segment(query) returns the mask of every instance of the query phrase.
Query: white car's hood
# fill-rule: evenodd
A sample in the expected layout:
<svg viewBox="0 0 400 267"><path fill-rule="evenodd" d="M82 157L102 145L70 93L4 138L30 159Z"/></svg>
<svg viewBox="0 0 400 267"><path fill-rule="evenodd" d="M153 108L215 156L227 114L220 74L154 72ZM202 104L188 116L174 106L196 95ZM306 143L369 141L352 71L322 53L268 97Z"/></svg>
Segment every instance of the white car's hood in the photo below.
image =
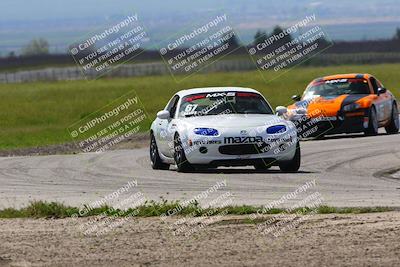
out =
<svg viewBox="0 0 400 267"><path fill-rule="evenodd" d="M222 115L200 116L194 117L182 118L182 121L188 124L196 127L235 128L254 127L265 126L269 126L281 123L287 125L286 121L274 115L256 114L227 114Z"/></svg>

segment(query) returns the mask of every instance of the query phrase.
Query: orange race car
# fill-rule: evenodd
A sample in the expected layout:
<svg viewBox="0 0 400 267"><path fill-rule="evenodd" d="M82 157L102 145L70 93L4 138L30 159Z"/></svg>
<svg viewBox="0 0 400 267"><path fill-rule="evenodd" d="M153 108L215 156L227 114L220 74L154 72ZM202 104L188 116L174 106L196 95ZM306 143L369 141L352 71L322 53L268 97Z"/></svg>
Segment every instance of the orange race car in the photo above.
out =
<svg viewBox="0 0 400 267"><path fill-rule="evenodd" d="M296 95L291 98L297 102L285 108L285 107L276 108L279 114L296 123L300 137L315 137L322 136L326 134L349 133L363 132L367 135L377 135L379 127L385 127L387 133L391 134L398 133L399 129L399 118L397 101L391 92L384 87L381 82L371 75L367 74L340 74L315 79L308 85L302 97Z"/></svg>

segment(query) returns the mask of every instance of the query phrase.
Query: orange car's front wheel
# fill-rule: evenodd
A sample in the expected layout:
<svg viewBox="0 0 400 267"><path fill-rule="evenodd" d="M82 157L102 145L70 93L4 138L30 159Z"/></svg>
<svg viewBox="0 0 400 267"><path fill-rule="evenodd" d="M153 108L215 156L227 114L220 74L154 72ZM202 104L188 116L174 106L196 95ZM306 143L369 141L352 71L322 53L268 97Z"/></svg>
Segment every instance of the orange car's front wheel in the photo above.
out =
<svg viewBox="0 0 400 267"><path fill-rule="evenodd" d="M369 113L368 128L364 130L365 135L372 136L374 136L378 134L379 125L378 118L376 110L374 106L373 105L370 109Z"/></svg>
<svg viewBox="0 0 400 267"><path fill-rule="evenodd" d="M386 127L385 125L385 129L388 134L395 134L399 132L399 116L398 109L396 103L393 103L393 105L390 122L389 123Z"/></svg>

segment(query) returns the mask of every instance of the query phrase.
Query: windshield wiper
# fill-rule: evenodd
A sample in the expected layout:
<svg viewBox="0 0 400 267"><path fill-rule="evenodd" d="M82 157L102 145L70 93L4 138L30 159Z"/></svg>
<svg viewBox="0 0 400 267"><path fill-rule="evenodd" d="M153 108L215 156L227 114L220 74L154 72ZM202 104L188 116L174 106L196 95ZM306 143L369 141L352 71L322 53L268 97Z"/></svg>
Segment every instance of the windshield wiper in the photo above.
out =
<svg viewBox="0 0 400 267"><path fill-rule="evenodd" d="M185 114L184 117L190 117L197 116L199 115L193 113L191 114Z"/></svg>

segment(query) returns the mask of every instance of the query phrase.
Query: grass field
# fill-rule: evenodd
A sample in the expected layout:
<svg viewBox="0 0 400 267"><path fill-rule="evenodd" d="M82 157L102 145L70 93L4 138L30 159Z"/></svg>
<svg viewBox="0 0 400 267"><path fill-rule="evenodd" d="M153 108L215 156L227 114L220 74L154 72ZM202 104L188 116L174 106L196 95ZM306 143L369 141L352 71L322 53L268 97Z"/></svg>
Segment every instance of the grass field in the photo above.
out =
<svg viewBox="0 0 400 267"><path fill-rule="evenodd" d="M153 76L106 80L102 79L94 81L69 81L44 83L4 84L0 85L0 149L9 149L63 143L72 141L67 129L70 125L111 102L113 100L135 89L150 116L154 118L157 111L163 108L174 92L187 88L210 86L233 86L252 87L262 92L273 106L290 104L290 95L301 93L309 82L314 78L329 74L352 72L361 73L366 72L376 75L399 99L400 95L400 64L375 65L295 68L276 79L267 83L257 71L249 72L204 74L194 75L180 83L176 83L171 76Z"/></svg>
<svg viewBox="0 0 400 267"><path fill-rule="evenodd" d="M55 202L46 202L40 201L32 202L27 206L21 209L9 208L0 210L0 219L5 218L62 218L78 216L81 217L101 215L107 216L126 217L134 216L139 217L145 217L160 216L174 210L180 210L174 216L178 215L189 216L216 216L224 213L227 215L261 214L260 211L264 214L283 214L289 211L281 208L274 208L267 210L260 207L244 205L242 206L229 206L216 208L210 207L206 208L200 207L197 202L186 206L182 206L179 201L175 201L169 202L165 200L158 202L150 201L140 206L126 210L121 210L106 206L88 209L88 212L80 213L79 208L67 206L63 204ZM358 207L339 208L327 206L320 206L313 211L319 214L327 214L336 213L338 214L384 212L393 211L394 209L387 207ZM288 212L292 214L307 214L312 213L313 209L305 207L301 207ZM249 218L246 223L254 223L261 222L256 218L254 221Z"/></svg>

